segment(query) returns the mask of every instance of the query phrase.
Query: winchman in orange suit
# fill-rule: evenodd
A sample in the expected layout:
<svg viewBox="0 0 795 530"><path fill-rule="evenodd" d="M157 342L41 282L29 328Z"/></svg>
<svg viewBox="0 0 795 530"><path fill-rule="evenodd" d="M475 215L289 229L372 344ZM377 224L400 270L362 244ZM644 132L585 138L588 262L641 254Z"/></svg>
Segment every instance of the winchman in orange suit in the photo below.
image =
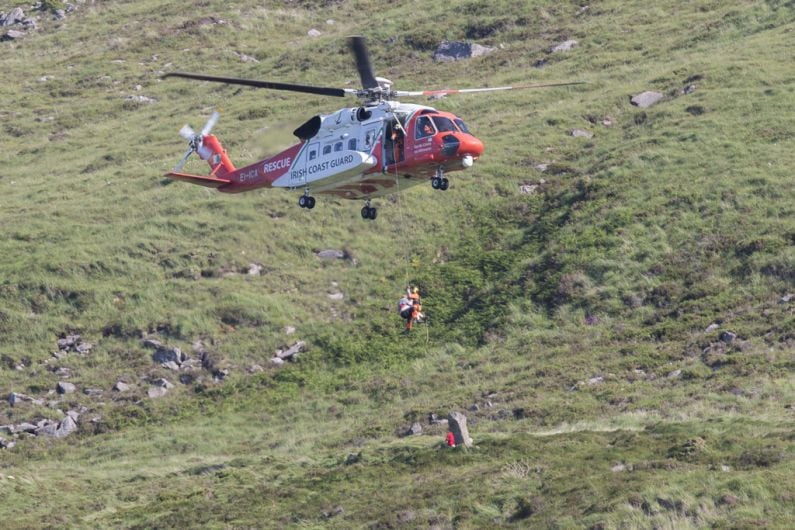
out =
<svg viewBox="0 0 795 530"><path fill-rule="evenodd" d="M421 312L422 306L418 287L415 287L409 290L408 297L412 305L412 310L410 318L408 318L406 327L407 331L411 330L414 322L421 322L424 315Z"/></svg>

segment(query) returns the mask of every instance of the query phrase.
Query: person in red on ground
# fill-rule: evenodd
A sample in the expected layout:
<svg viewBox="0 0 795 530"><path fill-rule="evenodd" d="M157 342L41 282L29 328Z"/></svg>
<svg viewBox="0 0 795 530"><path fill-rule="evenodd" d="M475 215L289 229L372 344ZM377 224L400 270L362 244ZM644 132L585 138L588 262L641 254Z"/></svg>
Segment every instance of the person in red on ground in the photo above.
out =
<svg viewBox="0 0 795 530"><path fill-rule="evenodd" d="M447 446L453 448L456 446L455 443L455 438L454 434L450 431L449 430L446 436L446 440Z"/></svg>

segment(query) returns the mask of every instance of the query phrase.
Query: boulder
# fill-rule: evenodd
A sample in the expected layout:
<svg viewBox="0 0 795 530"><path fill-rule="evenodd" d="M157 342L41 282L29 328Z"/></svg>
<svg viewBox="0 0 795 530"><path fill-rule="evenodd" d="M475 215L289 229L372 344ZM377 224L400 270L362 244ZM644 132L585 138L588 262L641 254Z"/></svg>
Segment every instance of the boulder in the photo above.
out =
<svg viewBox="0 0 795 530"><path fill-rule="evenodd" d="M17 7L10 11L6 14L0 16L0 26L10 26L19 23L21 24L26 18L24 12L21 8Z"/></svg>
<svg viewBox="0 0 795 530"><path fill-rule="evenodd" d="M16 30L8 30L4 35L0 36L0 41L10 41L17 40L23 37L24 33L20 31Z"/></svg>
<svg viewBox="0 0 795 530"><path fill-rule="evenodd" d="M174 388L174 385L164 378L160 378L153 381L152 380L152 384L158 387L169 389Z"/></svg>
<svg viewBox="0 0 795 530"><path fill-rule="evenodd" d="M112 390L116 392L125 392L129 390L130 389L129 385L122 381L117 381L113 387Z"/></svg>
<svg viewBox="0 0 795 530"><path fill-rule="evenodd" d="M24 433L35 433L39 426L35 425L28 422L24 422L13 426L13 434Z"/></svg>
<svg viewBox="0 0 795 530"><path fill-rule="evenodd" d="M97 397L102 395L102 390L97 388L88 388L88 387L83 389L83 393L88 396L93 397Z"/></svg>
<svg viewBox="0 0 795 530"><path fill-rule="evenodd" d="M448 416L448 421L449 429L454 435L456 446L464 445L466 447L471 447L473 443L472 439L469 435L467 425L467 418L463 413L457 412L451 412Z"/></svg>
<svg viewBox="0 0 795 530"><path fill-rule="evenodd" d="M489 54L496 50L495 48L482 46L478 44L456 41L443 41L437 48L432 57L435 62L448 62L477 57Z"/></svg>
<svg viewBox="0 0 795 530"><path fill-rule="evenodd" d="M576 128L572 130L571 129L570 133L572 137L592 138L594 136L593 132L584 129Z"/></svg>
<svg viewBox="0 0 795 530"><path fill-rule="evenodd" d="M736 333L729 331L722 331L719 337L719 340L727 344L733 342L737 337Z"/></svg>
<svg viewBox="0 0 795 530"><path fill-rule="evenodd" d="M407 430L405 433L406 436L410 436L423 434L422 433L422 427L420 423L418 422L414 422Z"/></svg>
<svg viewBox="0 0 795 530"><path fill-rule="evenodd" d="M56 391L60 394L67 394L74 393L76 389L75 385L71 383L60 381L56 387Z"/></svg>
<svg viewBox="0 0 795 530"><path fill-rule="evenodd" d="M329 249L324 249L326 250L321 250L316 253L316 257L323 259L345 259L345 252L341 250Z"/></svg>
<svg viewBox="0 0 795 530"><path fill-rule="evenodd" d="M645 91L641 93L633 96L630 98L630 103L641 108L647 108L657 103L664 97L663 94L655 91Z"/></svg>
<svg viewBox="0 0 795 530"><path fill-rule="evenodd" d="M570 51L570 50L578 45L578 42L575 40L567 40L560 43L551 48L550 52L554 53Z"/></svg>
<svg viewBox="0 0 795 530"><path fill-rule="evenodd" d="M160 345L152 355L152 360L157 363L161 364L172 362L179 366L188 358L179 348Z"/></svg>
<svg viewBox="0 0 795 530"><path fill-rule="evenodd" d="M167 394L167 390L165 387L157 386L153 386L148 389L148 397L152 398L156 398L164 396Z"/></svg>
<svg viewBox="0 0 795 530"><path fill-rule="evenodd" d="M274 358L277 358L283 361L288 360L293 360L297 355L305 350L306 343L303 341L298 341L286 350L278 349L274 354Z"/></svg>
<svg viewBox="0 0 795 530"><path fill-rule="evenodd" d="M318 30L313 28L308 31L307 34L310 37L316 38L322 35L322 33Z"/></svg>

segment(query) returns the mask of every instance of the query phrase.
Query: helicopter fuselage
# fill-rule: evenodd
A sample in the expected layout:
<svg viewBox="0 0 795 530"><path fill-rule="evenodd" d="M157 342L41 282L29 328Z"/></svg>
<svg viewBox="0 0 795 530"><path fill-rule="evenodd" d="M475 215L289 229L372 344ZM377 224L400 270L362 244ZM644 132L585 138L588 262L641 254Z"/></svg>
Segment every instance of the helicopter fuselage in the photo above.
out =
<svg viewBox="0 0 795 530"><path fill-rule="evenodd" d="M453 114L425 106L384 101L372 106L344 108L332 114L313 117L294 131L300 142L273 156L236 170L213 134L204 137L200 156L210 164L212 176L222 181L213 187L224 193L237 193L265 187L294 189L315 194L327 194L349 199L367 199L393 193L398 185L402 188L423 182L439 174L469 168L483 152L483 143L471 134L463 121ZM171 174L176 179L183 174Z"/></svg>

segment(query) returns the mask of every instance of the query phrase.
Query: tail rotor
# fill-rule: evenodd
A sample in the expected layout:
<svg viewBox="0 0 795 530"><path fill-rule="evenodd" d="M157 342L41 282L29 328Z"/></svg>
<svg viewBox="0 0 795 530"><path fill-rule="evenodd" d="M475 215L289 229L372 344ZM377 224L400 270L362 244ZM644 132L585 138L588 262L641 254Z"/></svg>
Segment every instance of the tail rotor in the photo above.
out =
<svg viewBox="0 0 795 530"><path fill-rule="evenodd" d="M205 136L209 135L212 129L218 121L220 114L216 111L214 111L198 135L187 123L179 130L179 135L188 141L189 148L174 168L175 173L181 171L190 155L195 152L199 153L200 150L203 146L203 140Z"/></svg>

